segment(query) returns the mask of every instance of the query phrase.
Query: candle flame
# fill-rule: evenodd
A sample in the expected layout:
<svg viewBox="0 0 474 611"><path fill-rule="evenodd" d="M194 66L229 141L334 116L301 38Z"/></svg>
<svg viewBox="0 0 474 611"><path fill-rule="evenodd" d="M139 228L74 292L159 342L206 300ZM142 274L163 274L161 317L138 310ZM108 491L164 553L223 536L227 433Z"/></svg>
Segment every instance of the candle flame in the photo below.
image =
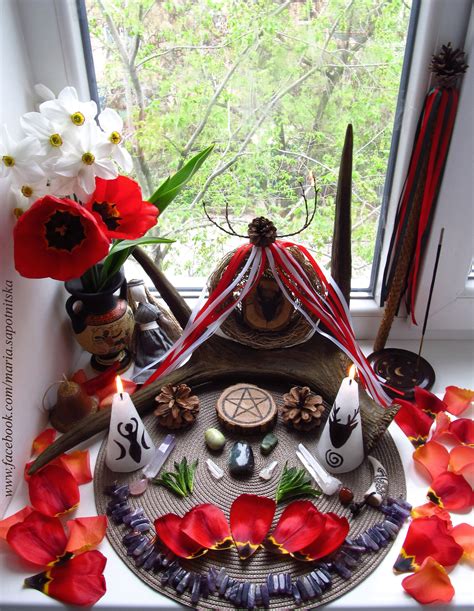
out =
<svg viewBox="0 0 474 611"><path fill-rule="evenodd" d="M119 375L117 375L116 378L116 383L117 393L122 394L123 392L123 386L122 381Z"/></svg>
<svg viewBox="0 0 474 611"><path fill-rule="evenodd" d="M352 380L354 379L357 372L356 366L354 364L352 365L351 365L348 376Z"/></svg>

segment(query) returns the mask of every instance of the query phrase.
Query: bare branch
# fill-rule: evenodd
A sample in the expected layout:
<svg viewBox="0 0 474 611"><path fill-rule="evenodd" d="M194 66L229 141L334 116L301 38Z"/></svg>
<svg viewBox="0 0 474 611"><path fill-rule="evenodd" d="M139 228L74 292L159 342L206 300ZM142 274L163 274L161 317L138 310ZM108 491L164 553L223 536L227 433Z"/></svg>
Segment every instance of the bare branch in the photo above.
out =
<svg viewBox="0 0 474 611"><path fill-rule="evenodd" d="M205 127L212 110L217 100L238 67L254 45L248 45L238 57L226 74L209 102L203 117L183 149L182 154L183 159L185 158L191 149L194 143ZM256 46L258 48L258 41Z"/></svg>

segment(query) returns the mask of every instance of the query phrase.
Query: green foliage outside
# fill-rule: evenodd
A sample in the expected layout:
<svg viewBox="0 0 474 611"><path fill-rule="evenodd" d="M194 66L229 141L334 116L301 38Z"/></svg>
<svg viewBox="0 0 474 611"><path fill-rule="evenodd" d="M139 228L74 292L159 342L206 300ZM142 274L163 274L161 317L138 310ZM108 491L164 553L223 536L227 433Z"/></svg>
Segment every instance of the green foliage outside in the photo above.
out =
<svg viewBox="0 0 474 611"><path fill-rule="evenodd" d="M261 214L273 219L281 234L301 228L305 216L300 183L304 183L309 202L314 201L309 176L314 173L319 194L315 222L295 240L309 245L324 266L329 261L338 165L347 123L354 124L353 223L353 278L364 284L370 274L393 125L410 8L405 0L128 0L86 0L101 103L116 109L123 115L129 150L134 157L135 175L148 197L163 180L198 152L214 142L214 151L158 222L157 235L176 239L175 244L154 246L154 258L172 275L207 276L225 252L243 241L222 233L206 219L201 205L204 201L213 219L223 225L226 203L229 209L231 221L238 233L245 234L248 221Z"/></svg>

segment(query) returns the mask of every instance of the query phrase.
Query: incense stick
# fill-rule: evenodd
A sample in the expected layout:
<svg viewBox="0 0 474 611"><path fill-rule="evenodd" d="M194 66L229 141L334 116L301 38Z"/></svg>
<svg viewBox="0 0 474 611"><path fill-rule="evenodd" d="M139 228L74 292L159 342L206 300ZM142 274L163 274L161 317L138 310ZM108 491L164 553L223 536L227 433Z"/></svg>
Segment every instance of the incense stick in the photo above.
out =
<svg viewBox="0 0 474 611"><path fill-rule="evenodd" d="M433 292L434 287L437 274L438 267L442 245L445 227L441 229L437 250L433 272L431 282L427 304L425 314L420 343L418 354L418 359L420 358L424 340L429 314Z"/></svg>

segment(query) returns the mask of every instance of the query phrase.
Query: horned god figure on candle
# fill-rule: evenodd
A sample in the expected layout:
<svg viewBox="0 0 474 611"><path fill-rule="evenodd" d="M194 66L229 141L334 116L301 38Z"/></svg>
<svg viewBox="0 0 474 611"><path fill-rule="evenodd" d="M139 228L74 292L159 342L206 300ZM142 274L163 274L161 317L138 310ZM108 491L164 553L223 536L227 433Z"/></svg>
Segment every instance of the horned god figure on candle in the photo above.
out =
<svg viewBox="0 0 474 611"><path fill-rule="evenodd" d="M150 462L153 457L155 448L145 427L128 393L124 392L120 377L117 375L117 392L114 396L111 411L110 426L106 452L106 464L109 469L115 472L131 472L142 468Z"/></svg>
<svg viewBox="0 0 474 611"><path fill-rule="evenodd" d="M354 381L355 371L355 365L350 368L349 376L343 379L331 411L320 438L318 445L317 452L323 465L330 473L345 473L355 469L363 462L364 454L361 418L360 414L358 384Z"/></svg>

